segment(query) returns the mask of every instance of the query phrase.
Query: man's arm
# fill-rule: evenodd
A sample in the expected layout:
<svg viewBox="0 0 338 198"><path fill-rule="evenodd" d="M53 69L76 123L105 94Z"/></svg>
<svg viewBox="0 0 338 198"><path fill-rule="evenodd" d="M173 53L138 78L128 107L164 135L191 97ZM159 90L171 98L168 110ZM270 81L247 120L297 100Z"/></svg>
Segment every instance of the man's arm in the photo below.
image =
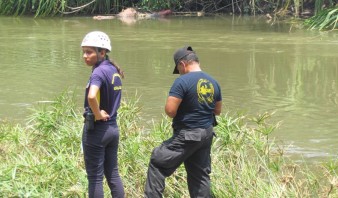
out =
<svg viewBox="0 0 338 198"><path fill-rule="evenodd" d="M182 101L183 100L172 96L169 96L167 99L165 107L165 112L170 118L174 118L176 115L178 108Z"/></svg>
<svg viewBox="0 0 338 198"><path fill-rule="evenodd" d="M218 101L217 103L216 101L214 112L215 115L220 115L222 107L222 101Z"/></svg>

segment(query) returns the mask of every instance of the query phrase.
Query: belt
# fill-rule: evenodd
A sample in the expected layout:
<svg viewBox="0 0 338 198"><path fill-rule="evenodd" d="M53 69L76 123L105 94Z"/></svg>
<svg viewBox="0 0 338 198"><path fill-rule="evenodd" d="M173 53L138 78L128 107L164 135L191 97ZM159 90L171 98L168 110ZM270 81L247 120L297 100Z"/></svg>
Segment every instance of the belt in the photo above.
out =
<svg viewBox="0 0 338 198"><path fill-rule="evenodd" d="M100 120L95 121L95 124L117 124L116 119L111 119L113 120L106 120L108 121Z"/></svg>

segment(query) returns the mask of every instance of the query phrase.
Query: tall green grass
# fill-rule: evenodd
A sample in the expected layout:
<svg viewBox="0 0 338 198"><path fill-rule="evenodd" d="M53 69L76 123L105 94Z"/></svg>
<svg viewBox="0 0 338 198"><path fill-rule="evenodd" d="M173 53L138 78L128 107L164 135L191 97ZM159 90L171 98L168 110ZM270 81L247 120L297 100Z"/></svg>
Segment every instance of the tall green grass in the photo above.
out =
<svg viewBox="0 0 338 198"><path fill-rule="evenodd" d="M7 15L18 16L24 14L39 16L61 16L65 14L83 14L87 15L96 14L115 14L128 7L132 7L139 8L146 11L157 11L165 9L170 9L176 12L193 12L202 11L208 13L227 13L246 14L257 15L255 14L278 13L280 16L290 12L297 17L302 7L309 3L313 5L307 7L315 9L315 13L317 13L323 9L323 5L330 7L334 6L334 0L315 0L310 2L298 0L256 0L246 1L224 0L223 1L217 0L196 0L192 1L178 0L169 0L165 1L157 0L93 0L0 0L0 15Z"/></svg>
<svg viewBox="0 0 338 198"><path fill-rule="evenodd" d="M338 7L336 7L334 8L326 9L319 12L319 13L312 17L306 20L305 20L304 24L310 29L329 30L331 30L338 29L337 23L338 21Z"/></svg>
<svg viewBox="0 0 338 198"><path fill-rule="evenodd" d="M81 140L83 120L81 113L74 101L72 92L64 92L55 98L52 103L39 105L34 108L25 125L14 124L9 121L0 121L0 197L87 197L87 182L81 147ZM338 176L337 178L338 164L336 160L326 160L315 173L304 164L298 164L285 157L283 149L269 136L280 123L274 123L269 119L273 116L270 112L252 116L227 112L218 117L218 125L215 129L217 136L214 140L212 148L212 171L211 176L213 197L337 197ZM146 177L147 168L152 149L171 136L171 121L167 116L163 116L150 123L146 124L142 118L142 110L138 105L138 97L124 99L119 112L120 139L119 158L119 168L125 187L127 197L143 197L143 189ZM189 197L186 181L186 174L182 165L166 182L165 197ZM104 187L107 197L110 191L105 183Z"/></svg>
<svg viewBox="0 0 338 198"><path fill-rule="evenodd" d="M6 15L19 16L24 14L26 15L43 16L53 16L57 15L60 16L66 14L90 14L95 13L104 14L115 13L122 9L123 7L129 4L124 5L126 1L124 0L103 0L98 1L78 0L14 0L0 0L0 15Z"/></svg>
<svg viewBox="0 0 338 198"><path fill-rule="evenodd" d="M84 170L80 144L81 142L81 134L82 118L80 113L76 109L73 97L70 93L66 92L59 96L50 104L44 104L36 107L29 118L26 125L20 125L7 122L1 123L0 128L0 146L1 153L0 162L0 197L62 197L66 196L75 197L84 195L86 187L86 179Z"/></svg>

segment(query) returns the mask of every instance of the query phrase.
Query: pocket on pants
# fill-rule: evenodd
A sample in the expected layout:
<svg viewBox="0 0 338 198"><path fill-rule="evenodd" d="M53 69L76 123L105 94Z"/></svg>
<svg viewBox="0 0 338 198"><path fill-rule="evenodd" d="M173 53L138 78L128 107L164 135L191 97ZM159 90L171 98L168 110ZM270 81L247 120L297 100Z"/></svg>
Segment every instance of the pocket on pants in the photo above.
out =
<svg viewBox="0 0 338 198"><path fill-rule="evenodd" d="M200 136L202 136L202 132L201 129L194 129L192 130L183 130L180 132L184 133L185 141L201 141L202 137Z"/></svg>

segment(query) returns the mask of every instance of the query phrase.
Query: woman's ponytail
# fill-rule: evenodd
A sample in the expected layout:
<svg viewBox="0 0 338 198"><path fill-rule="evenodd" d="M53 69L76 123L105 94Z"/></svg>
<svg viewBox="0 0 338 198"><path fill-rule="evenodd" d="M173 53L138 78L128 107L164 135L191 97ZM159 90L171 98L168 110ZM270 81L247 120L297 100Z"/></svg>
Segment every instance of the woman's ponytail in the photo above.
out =
<svg viewBox="0 0 338 198"><path fill-rule="evenodd" d="M121 68L115 61L111 60L110 59L108 55L107 54L106 52L105 56L105 60L108 60L117 70L119 74L123 79L124 77L124 72ZM102 49L103 48L98 48L99 53Z"/></svg>
<svg viewBox="0 0 338 198"><path fill-rule="evenodd" d="M112 64L117 70L119 74L123 79L124 77L124 72L117 63L112 60L109 61L112 63Z"/></svg>

